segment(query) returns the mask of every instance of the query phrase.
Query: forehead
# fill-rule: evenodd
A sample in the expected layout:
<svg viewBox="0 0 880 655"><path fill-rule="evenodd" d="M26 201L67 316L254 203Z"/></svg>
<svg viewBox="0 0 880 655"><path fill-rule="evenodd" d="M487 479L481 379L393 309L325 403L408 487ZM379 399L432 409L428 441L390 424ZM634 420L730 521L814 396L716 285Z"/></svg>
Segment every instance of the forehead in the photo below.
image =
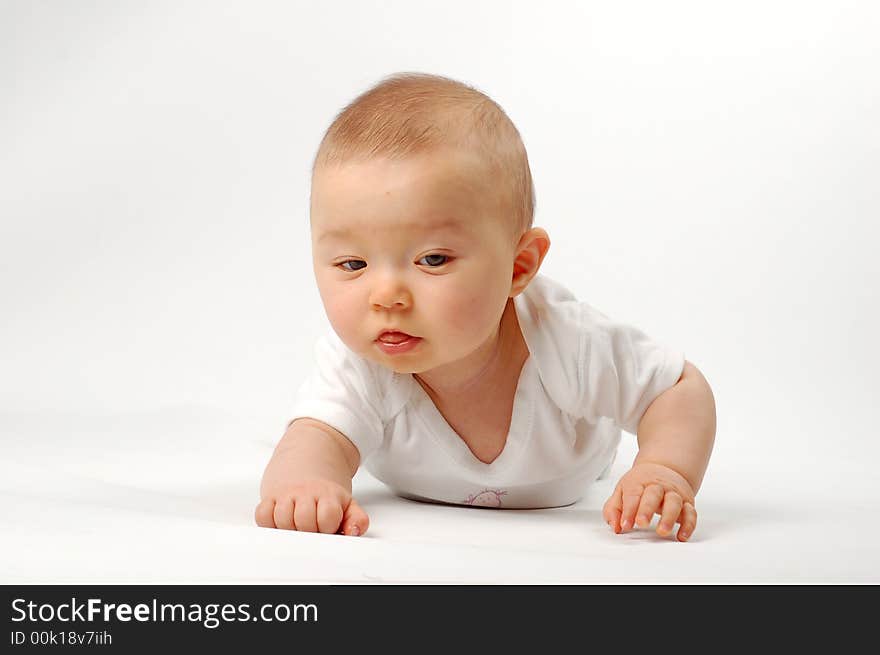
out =
<svg viewBox="0 0 880 655"><path fill-rule="evenodd" d="M378 158L317 169L312 181L311 220L315 238L320 240L324 237L368 228L419 229L465 228L476 224L488 210L483 176L477 163L465 155L432 154L402 159Z"/></svg>

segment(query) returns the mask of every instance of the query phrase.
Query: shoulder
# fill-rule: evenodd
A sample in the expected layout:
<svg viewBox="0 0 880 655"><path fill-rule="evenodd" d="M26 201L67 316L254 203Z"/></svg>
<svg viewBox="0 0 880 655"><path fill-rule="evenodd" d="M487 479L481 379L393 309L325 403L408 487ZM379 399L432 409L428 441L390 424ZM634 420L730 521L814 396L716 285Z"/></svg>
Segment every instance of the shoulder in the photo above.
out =
<svg viewBox="0 0 880 655"><path fill-rule="evenodd" d="M516 297L517 317L524 336L533 353L537 350L539 356L546 350L576 354L577 342L583 335L595 329L602 327L602 323L608 321L607 317L576 297L567 287L545 275L537 275L523 293Z"/></svg>
<svg viewBox="0 0 880 655"><path fill-rule="evenodd" d="M582 363L591 349L622 339L627 340L637 337L647 337L637 327L614 319L587 302L578 298L564 285L544 275L534 277L532 282L522 294L516 298L517 314L525 338L533 352L538 355L560 357L568 361L573 354L576 363Z"/></svg>
<svg viewBox="0 0 880 655"><path fill-rule="evenodd" d="M515 299L518 319L542 383L551 399L564 411L573 415L581 415L586 397L599 393L601 387L615 386L630 379L636 371L678 367L676 358L636 327L613 319L585 301L579 299L564 285L546 276L536 276L523 293Z"/></svg>
<svg viewBox="0 0 880 655"><path fill-rule="evenodd" d="M566 411L572 412L576 406L576 391L582 386L580 364L583 354L585 335L589 331L586 326L585 312L589 309L567 287L545 275L537 275L523 292L514 299L519 324L542 383L550 396L559 407Z"/></svg>
<svg viewBox="0 0 880 655"><path fill-rule="evenodd" d="M537 275L522 293L514 299L520 328L532 354L540 357L548 351L571 351L576 345L571 338L582 331L583 317L583 305L567 287L544 275Z"/></svg>
<svg viewBox="0 0 880 655"><path fill-rule="evenodd" d="M409 376L404 376L367 359L351 350L332 329L327 328L314 342L314 353L315 363L321 375L331 384L335 383L366 400L386 420L396 415L406 403L411 392Z"/></svg>

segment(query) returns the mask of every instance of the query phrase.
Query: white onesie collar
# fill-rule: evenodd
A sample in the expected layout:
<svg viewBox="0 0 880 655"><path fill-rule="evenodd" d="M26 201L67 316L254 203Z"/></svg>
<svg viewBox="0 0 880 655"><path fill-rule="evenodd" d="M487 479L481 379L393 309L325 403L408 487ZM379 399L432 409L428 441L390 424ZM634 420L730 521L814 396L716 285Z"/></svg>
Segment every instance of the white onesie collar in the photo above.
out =
<svg viewBox="0 0 880 655"><path fill-rule="evenodd" d="M508 435L503 451L490 463L484 463L477 458L444 418L428 394L410 374L400 377L402 382L407 378L409 389L408 397L414 412L419 418L426 430L449 455L462 467L478 475L483 479L499 476L514 465L524 451L532 434L537 388L540 384L531 336L535 318L530 313L530 307L525 296L529 291L529 287L513 299L513 304L523 336L530 353L522 367L515 392Z"/></svg>

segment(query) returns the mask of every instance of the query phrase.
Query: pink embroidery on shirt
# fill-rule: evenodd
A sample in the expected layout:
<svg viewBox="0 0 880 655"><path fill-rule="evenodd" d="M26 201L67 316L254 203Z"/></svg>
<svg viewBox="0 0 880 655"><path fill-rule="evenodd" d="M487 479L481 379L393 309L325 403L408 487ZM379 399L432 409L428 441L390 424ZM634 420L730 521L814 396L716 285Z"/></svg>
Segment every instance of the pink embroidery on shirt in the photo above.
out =
<svg viewBox="0 0 880 655"><path fill-rule="evenodd" d="M485 507L502 507L502 502L501 497L509 492L503 490L489 489L485 489L477 494L468 496L463 502L469 505Z"/></svg>

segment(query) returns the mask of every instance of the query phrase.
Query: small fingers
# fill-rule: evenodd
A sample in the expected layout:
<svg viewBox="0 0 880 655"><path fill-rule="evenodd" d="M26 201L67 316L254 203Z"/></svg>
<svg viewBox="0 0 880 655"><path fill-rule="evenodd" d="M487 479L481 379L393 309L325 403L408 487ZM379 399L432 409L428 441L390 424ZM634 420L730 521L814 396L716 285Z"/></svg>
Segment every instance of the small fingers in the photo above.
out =
<svg viewBox="0 0 880 655"><path fill-rule="evenodd" d="M318 499L317 506L317 523L318 531L322 533L331 534L337 533L343 518L343 508L337 498L323 496Z"/></svg>
<svg viewBox="0 0 880 655"><path fill-rule="evenodd" d="M682 497L677 492L671 491L666 493L662 505L661 516L656 531L659 536L666 536L671 534L675 523L682 511L683 501Z"/></svg>
<svg viewBox="0 0 880 655"><path fill-rule="evenodd" d="M664 497L664 489L660 485L654 484L650 484L645 489L640 501L635 519L635 525L638 527L646 527L650 525L654 514L658 512Z"/></svg>
<svg viewBox="0 0 880 655"><path fill-rule="evenodd" d="M346 535L357 536L365 534L370 525L369 517L356 501L353 498L344 512L340 532Z"/></svg>
<svg viewBox="0 0 880 655"><path fill-rule="evenodd" d="M603 516L608 524L616 534L620 532L620 520L622 508L622 495L620 486L618 484L611 496L607 499L603 508Z"/></svg>
<svg viewBox="0 0 880 655"><path fill-rule="evenodd" d="M686 501L683 505L679 521L680 527L677 533L677 539L680 541L686 541L691 535L695 529L697 518L697 513L693 504Z"/></svg>
<svg viewBox="0 0 880 655"><path fill-rule="evenodd" d="M283 498L276 501L273 513L275 528L291 530L295 529L293 521L293 507L294 501L290 498Z"/></svg>
<svg viewBox="0 0 880 655"><path fill-rule="evenodd" d="M259 527L272 528L276 527L273 514L274 512L275 504L274 500L268 499L260 501L255 510L255 519L256 523Z"/></svg>
<svg viewBox="0 0 880 655"><path fill-rule="evenodd" d="M644 489L643 485L637 485L622 490L622 510L620 522L621 531L625 532L630 529L635 525L635 517Z"/></svg>
<svg viewBox="0 0 880 655"><path fill-rule="evenodd" d="M314 497L308 496L297 498L293 512L293 517L295 529L299 531L314 532L318 532L317 517L317 508L316 510L317 501Z"/></svg>

